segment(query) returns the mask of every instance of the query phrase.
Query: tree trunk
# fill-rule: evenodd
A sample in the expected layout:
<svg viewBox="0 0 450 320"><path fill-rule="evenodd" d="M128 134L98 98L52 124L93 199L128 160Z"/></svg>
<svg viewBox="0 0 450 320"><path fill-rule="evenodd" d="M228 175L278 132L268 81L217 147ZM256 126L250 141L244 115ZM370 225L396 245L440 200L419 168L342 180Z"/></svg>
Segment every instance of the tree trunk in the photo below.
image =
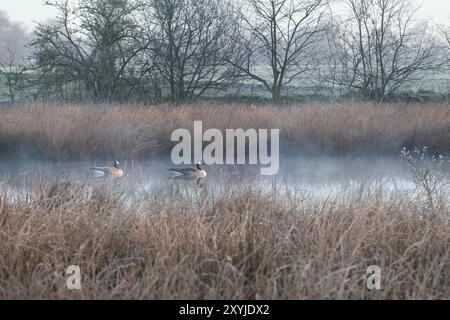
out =
<svg viewBox="0 0 450 320"><path fill-rule="evenodd" d="M281 86L278 84L274 84L272 90L272 99L273 103L277 105L281 104L282 100L281 93Z"/></svg>

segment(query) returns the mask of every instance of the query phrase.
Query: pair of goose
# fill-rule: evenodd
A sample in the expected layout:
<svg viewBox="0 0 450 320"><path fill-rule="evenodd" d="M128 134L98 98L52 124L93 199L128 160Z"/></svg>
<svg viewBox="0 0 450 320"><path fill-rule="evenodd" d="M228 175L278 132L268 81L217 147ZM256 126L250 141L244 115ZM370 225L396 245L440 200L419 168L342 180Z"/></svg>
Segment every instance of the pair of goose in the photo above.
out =
<svg viewBox="0 0 450 320"><path fill-rule="evenodd" d="M172 179L189 180L196 180L198 186L200 186L200 179L201 179L207 176L207 172L199 166L202 163L198 163L195 167L190 168L174 169L169 169L170 174ZM112 167L95 167L90 169L95 172L95 178L110 178L114 180L123 177L124 173L123 169L119 167L120 163L118 160L114 161L114 162Z"/></svg>

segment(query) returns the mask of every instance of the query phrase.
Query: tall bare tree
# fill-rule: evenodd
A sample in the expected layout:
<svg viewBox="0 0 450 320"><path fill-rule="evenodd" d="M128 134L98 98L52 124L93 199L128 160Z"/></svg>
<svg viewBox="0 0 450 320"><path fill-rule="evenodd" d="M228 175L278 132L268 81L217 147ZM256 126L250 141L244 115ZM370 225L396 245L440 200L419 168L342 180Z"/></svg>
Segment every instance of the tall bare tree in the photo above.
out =
<svg viewBox="0 0 450 320"><path fill-rule="evenodd" d="M143 36L143 32L136 19L137 11L142 5L132 0L87 0L73 1L66 0L55 2L47 2L47 5L54 7L58 13L53 24L39 24L34 33L34 38L31 44L34 50L34 57L37 69L42 75L40 81L44 89L68 84L78 88L81 87L88 96L98 101L108 101L119 98L127 79L127 74L140 53L148 47L148 43Z"/></svg>
<svg viewBox="0 0 450 320"><path fill-rule="evenodd" d="M315 62L314 46L319 40L319 35L327 28L326 17L328 1L322 0L247 0L247 7L243 10L247 13L242 16L242 26L239 42L241 46L239 51L236 51L230 62L240 70L242 74L260 83L271 92L273 101L279 104L281 100L283 88L297 79L301 75L312 69Z"/></svg>
<svg viewBox="0 0 450 320"><path fill-rule="evenodd" d="M357 90L363 97L379 101L395 95L403 85L410 81L423 77L426 73L436 67L436 58L439 51L434 38L427 30L427 25L414 20L417 8L411 0L346 0L349 13L330 35L330 47L332 55L330 62L333 82L350 90Z"/></svg>
<svg viewBox="0 0 450 320"><path fill-rule="evenodd" d="M227 63L227 58L231 53L233 45L231 34L236 30L234 9L229 1L217 0L149 0L149 8L148 21L150 21L154 41L151 48L155 62L155 66L168 86L172 102L178 103L188 101L200 96L209 90L220 88L231 80L233 73L232 68Z"/></svg>

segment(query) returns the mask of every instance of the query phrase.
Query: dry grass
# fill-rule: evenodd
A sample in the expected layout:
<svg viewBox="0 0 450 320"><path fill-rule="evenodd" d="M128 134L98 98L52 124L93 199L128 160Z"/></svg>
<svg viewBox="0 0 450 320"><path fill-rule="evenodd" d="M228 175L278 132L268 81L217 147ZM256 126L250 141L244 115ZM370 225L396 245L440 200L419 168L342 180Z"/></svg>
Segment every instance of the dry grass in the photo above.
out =
<svg viewBox="0 0 450 320"><path fill-rule="evenodd" d="M281 140L282 150L296 151L304 155L322 153L330 155L389 154L397 155L405 147L409 149L416 147L428 146L432 152L447 153L450 149L450 108L446 105L406 105L394 104L377 106L376 105L316 105L280 108L267 106L254 107L238 106L182 106L174 108L164 105L153 107L127 106L57 106L35 105L17 106L0 110L0 153L4 155L21 155L60 160L67 159L118 158L123 159L154 156L170 155L171 146L170 137L173 130L179 128L186 128L192 130L194 120L203 120L204 128L272 128L281 129Z"/></svg>
<svg viewBox="0 0 450 320"><path fill-rule="evenodd" d="M450 299L450 209L443 204L431 209L418 200L403 198L384 199L379 193L337 201L310 203L284 199L252 189L230 191L220 196L199 195L191 202L162 193L145 194L131 205L126 202L126 194L113 192L113 188L80 191L79 186L70 186L49 197L41 193L28 193L13 201L6 194L7 186L0 197L0 298L39 299L43 298L106 299L390 299ZM82 291L70 291L65 288L65 270L70 265L80 265L82 274ZM369 291L365 285L366 270L371 264L382 267L382 291Z"/></svg>
<svg viewBox="0 0 450 320"><path fill-rule="evenodd" d="M447 195L441 194L432 204L423 197L403 196L387 197L378 191L363 196L344 194L339 199L320 202L315 200L303 201L259 190L257 186L232 188L222 195L199 192L188 198L172 195L166 190L124 192L120 185L97 187L64 183L59 186L28 184L21 194L12 196L12 187L5 181L0 192L0 298L41 299L45 298L108 299L450 299L450 212ZM357 105L332 105L279 108L271 107L217 106L150 107L128 106L99 107L77 106L59 107L32 105L0 110L0 150L3 155L23 155L54 159L120 158L125 159L168 154L171 148L170 137L173 128L192 128L194 120L203 120L204 128L281 128L282 149L308 154L398 154L402 148L427 145L434 153L450 151L450 107L442 105L387 105L381 106ZM365 287L366 271L371 264L382 268L382 291L370 291ZM71 265L79 265L82 273L82 291L66 290L66 269Z"/></svg>

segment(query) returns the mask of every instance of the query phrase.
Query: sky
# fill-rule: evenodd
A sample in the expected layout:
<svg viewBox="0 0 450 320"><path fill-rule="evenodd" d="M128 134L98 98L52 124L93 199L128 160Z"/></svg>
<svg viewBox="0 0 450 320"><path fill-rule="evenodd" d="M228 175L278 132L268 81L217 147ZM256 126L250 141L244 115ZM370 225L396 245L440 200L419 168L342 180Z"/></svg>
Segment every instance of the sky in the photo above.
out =
<svg viewBox="0 0 450 320"><path fill-rule="evenodd" d="M43 5L44 0L0 0L0 10L5 11L11 20L24 23L28 28L29 32L33 27L35 21L44 21L53 17L55 13L53 9L47 6ZM419 0L419 3L422 2L421 16L424 18L431 18L436 22L450 22L450 0Z"/></svg>
<svg viewBox="0 0 450 320"><path fill-rule="evenodd" d="M55 15L55 11L51 8L43 4L45 0L0 0L0 10L5 11L10 19L10 20L24 23L27 27L28 31L31 31L36 21L45 21Z"/></svg>

